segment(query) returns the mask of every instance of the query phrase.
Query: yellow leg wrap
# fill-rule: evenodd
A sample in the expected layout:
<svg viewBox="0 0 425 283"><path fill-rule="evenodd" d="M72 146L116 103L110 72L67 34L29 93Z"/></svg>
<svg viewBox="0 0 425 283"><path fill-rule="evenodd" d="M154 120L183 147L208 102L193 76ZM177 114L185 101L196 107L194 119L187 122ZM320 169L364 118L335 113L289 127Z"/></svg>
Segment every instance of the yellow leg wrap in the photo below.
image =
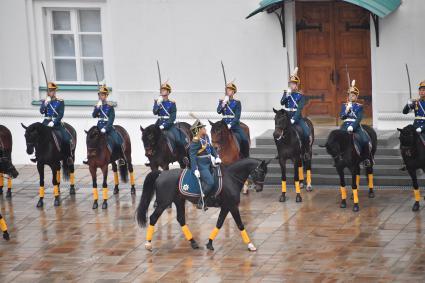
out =
<svg viewBox="0 0 425 283"><path fill-rule="evenodd" d="M346 200L347 198L347 192L345 187L340 187L341 197L342 200Z"/></svg>
<svg viewBox="0 0 425 283"><path fill-rule="evenodd" d="M1 217L0 222L0 230L3 232L7 231L8 227L7 229L7 225L3 217L2 219Z"/></svg>
<svg viewBox="0 0 425 283"><path fill-rule="evenodd" d="M219 230L216 226L214 229L210 234L209 238L210 240L214 240L218 234L219 232Z"/></svg>
<svg viewBox="0 0 425 283"><path fill-rule="evenodd" d="M4 185L4 180L3 173L0 173L0 187L3 187Z"/></svg>
<svg viewBox="0 0 425 283"><path fill-rule="evenodd" d="M190 231L187 225L185 225L181 227L183 233L186 239L186 240L190 241L189 240L193 239L192 233Z"/></svg>
<svg viewBox="0 0 425 283"><path fill-rule="evenodd" d="M12 180L13 179L9 178L7 184L8 189L11 189L12 187Z"/></svg>
<svg viewBox="0 0 425 283"><path fill-rule="evenodd" d="M146 233L146 239L147 241L151 241L153 237L154 231L154 227L153 225L149 225L149 226Z"/></svg>
<svg viewBox="0 0 425 283"><path fill-rule="evenodd" d="M306 175L307 173L307 185L311 185L311 180L312 182L311 177L311 170L307 170Z"/></svg>
<svg viewBox="0 0 425 283"><path fill-rule="evenodd" d="M135 181L134 172L131 172L130 175L130 185L133 186L135 185Z"/></svg>
<svg viewBox="0 0 425 283"><path fill-rule="evenodd" d="M56 173L56 178L58 183L60 183L61 178L61 174L59 169Z"/></svg>
<svg viewBox="0 0 425 283"><path fill-rule="evenodd" d="M359 202L358 193L358 189L354 189L353 191L352 189L354 202L356 204L360 203Z"/></svg>
<svg viewBox="0 0 425 283"><path fill-rule="evenodd" d="M39 189L39 196L40 198L44 198L45 194L45 189L42 185Z"/></svg>
<svg viewBox="0 0 425 283"><path fill-rule="evenodd" d="M92 190L93 194L93 200L98 200L98 192L97 188L93 188Z"/></svg>
<svg viewBox="0 0 425 283"><path fill-rule="evenodd" d="M107 200L108 198L108 188L103 188L102 191L103 200Z"/></svg>
<svg viewBox="0 0 425 283"><path fill-rule="evenodd" d="M299 180L302 181L304 180L304 173L302 165L301 167L298 167Z"/></svg>
<svg viewBox="0 0 425 283"><path fill-rule="evenodd" d="M75 174L74 173L70 173L70 183L71 185L75 185Z"/></svg>
<svg viewBox="0 0 425 283"><path fill-rule="evenodd" d="M297 194L301 193L300 192L300 186L299 181L295 181L295 189Z"/></svg>
<svg viewBox="0 0 425 283"><path fill-rule="evenodd" d="M114 172L114 185L119 185L119 183L118 172Z"/></svg>
<svg viewBox="0 0 425 283"><path fill-rule="evenodd" d="M285 193L286 193L287 190L286 181L282 181L281 184L282 192Z"/></svg>
<svg viewBox="0 0 425 283"><path fill-rule="evenodd" d="M245 244L249 244L250 243L250 239L245 229L241 231L241 236L243 240L243 241Z"/></svg>
<svg viewBox="0 0 425 283"><path fill-rule="evenodd" d="M54 185L54 190L53 188L54 194L55 197L59 196L59 190L58 185Z"/></svg>
<svg viewBox="0 0 425 283"><path fill-rule="evenodd" d="M420 198L420 193L419 189L414 189L414 193L415 201L419 202L421 197Z"/></svg>
<svg viewBox="0 0 425 283"><path fill-rule="evenodd" d="M356 175L356 183L358 189L360 185L360 175Z"/></svg>
<svg viewBox="0 0 425 283"><path fill-rule="evenodd" d="M368 174L368 187L372 189L373 189L374 186L373 181L373 174Z"/></svg>

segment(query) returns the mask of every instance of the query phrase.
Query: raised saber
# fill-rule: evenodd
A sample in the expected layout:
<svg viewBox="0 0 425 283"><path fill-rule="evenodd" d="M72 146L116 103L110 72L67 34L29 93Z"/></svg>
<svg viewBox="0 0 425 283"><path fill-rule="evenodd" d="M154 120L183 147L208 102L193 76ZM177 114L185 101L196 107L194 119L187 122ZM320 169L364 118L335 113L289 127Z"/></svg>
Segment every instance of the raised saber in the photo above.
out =
<svg viewBox="0 0 425 283"><path fill-rule="evenodd" d="M290 64L289 53L288 51L286 52L287 58L287 69L288 75L287 73L288 79L291 75L291 73L290 69L291 71Z"/></svg>
<svg viewBox="0 0 425 283"><path fill-rule="evenodd" d="M224 65L222 60L221 62L222 70L224 78L225 85L225 89L227 86L227 81Z"/></svg>
<svg viewBox="0 0 425 283"><path fill-rule="evenodd" d="M409 98L412 99L412 94L411 83L409 71L407 62L405 65L405 66L407 74L408 81L409 87Z"/></svg>
<svg viewBox="0 0 425 283"><path fill-rule="evenodd" d="M94 65L93 64L94 68L96 77L97 84L98 90L100 86L99 81L97 70L96 66Z"/></svg>
<svg viewBox="0 0 425 283"><path fill-rule="evenodd" d="M157 61L157 67L159 79L159 84L161 89L162 84L161 73L158 59Z"/></svg>
<svg viewBox="0 0 425 283"><path fill-rule="evenodd" d="M45 79L47 91L48 91L48 81L46 71L43 63L41 60L41 63Z"/></svg>

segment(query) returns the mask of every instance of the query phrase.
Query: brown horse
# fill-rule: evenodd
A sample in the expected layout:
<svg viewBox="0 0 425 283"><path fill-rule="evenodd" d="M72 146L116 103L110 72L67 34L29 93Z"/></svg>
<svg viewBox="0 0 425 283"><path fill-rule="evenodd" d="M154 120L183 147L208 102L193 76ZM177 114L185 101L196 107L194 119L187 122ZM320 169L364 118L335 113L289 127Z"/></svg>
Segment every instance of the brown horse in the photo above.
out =
<svg viewBox="0 0 425 283"><path fill-rule="evenodd" d="M93 198L94 200L92 208L97 210L98 206L97 174L97 168L100 168L103 174L102 191L103 200L102 209L106 209L108 205L107 203L108 195L107 177L108 173L108 165L111 164L114 175L114 194L118 194L119 190L118 170L118 166L116 162L120 157L120 156L111 153L108 148L106 135L101 133L97 126L93 126L89 131L85 131L87 135L86 141L87 147L87 154L89 169L92 177L93 189ZM131 156L131 144L128 132L122 127L116 124L114 128L123 139L123 145L126 164L119 166L121 179L124 183L128 183L128 171L130 174L131 194L135 194L135 181Z"/></svg>
<svg viewBox="0 0 425 283"><path fill-rule="evenodd" d="M241 154L239 145L237 140L234 134L228 128L226 124L222 120L215 122L209 121L211 127L211 133L212 145L214 146L222 160L223 165L229 165L241 159ZM247 136L250 144L250 134L249 127L245 124L241 122L240 125L243 130ZM242 193L244 194L248 194L248 189L251 183L248 179L243 188Z"/></svg>
<svg viewBox="0 0 425 283"><path fill-rule="evenodd" d="M10 130L6 127L0 124L0 195L4 194L3 193L4 181L4 174L8 175L7 188L6 198L11 198L12 196L11 190L12 186L12 178L16 178L18 175L17 169L13 166L11 157L12 149L12 136Z"/></svg>

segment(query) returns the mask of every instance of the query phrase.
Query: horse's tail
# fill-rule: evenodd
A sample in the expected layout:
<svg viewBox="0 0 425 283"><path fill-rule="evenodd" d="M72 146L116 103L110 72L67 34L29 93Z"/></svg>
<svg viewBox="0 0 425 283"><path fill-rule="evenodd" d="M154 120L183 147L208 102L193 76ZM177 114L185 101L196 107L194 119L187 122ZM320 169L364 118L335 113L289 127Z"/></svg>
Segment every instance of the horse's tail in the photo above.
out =
<svg viewBox="0 0 425 283"><path fill-rule="evenodd" d="M124 165L120 165L119 167L120 173L120 177L122 182L127 183L128 181L128 164L126 161Z"/></svg>
<svg viewBox="0 0 425 283"><path fill-rule="evenodd" d="M62 177L64 181L68 181L70 177L70 175L71 169L66 160L65 160L63 161L62 162L62 176L64 177Z"/></svg>
<svg viewBox="0 0 425 283"><path fill-rule="evenodd" d="M144 227L146 226L147 220L147 214L149 205L153 197L153 196L155 189L155 182L159 175L160 175L161 171L157 170L158 171L153 171L148 174L145 179L143 186L143 190L141 198L137 209L136 216L139 226Z"/></svg>

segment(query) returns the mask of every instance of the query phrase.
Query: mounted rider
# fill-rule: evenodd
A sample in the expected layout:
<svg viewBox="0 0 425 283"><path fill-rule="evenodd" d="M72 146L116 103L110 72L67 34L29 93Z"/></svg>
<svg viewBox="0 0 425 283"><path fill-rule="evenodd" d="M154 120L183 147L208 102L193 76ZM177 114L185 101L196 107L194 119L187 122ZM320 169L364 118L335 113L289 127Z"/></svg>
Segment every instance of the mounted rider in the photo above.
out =
<svg viewBox="0 0 425 283"><path fill-rule="evenodd" d="M190 145L189 150L189 155L191 167L192 172L197 178L201 180L202 191L204 195L202 199L202 195L196 208L202 209L202 205L210 195L209 194L212 190L214 186L214 179L213 175L211 171L213 165L221 164L221 160L218 155L211 143L204 124L198 119L194 123L190 128L193 135L193 139Z"/></svg>
<svg viewBox="0 0 425 283"><path fill-rule="evenodd" d="M58 88L54 82L47 82L47 98L41 101L40 113L44 115L44 119L42 122L43 125L50 127L59 135L62 143L61 148L62 153L65 155L67 164L69 165L73 164L74 158L72 154L73 143L71 134L66 130L62 122L62 117L63 119L65 109L65 105L64 100L57 97L56 92ZM30 161L37 162L35 158Z"/></svg>
<svg viewBox="0 0 425 283"><path fill-rule="evenodd" d="M183 157L186 156L186 150L189 146L189 142L186 137L186 136L181 130L176 127L175 123L176 121L177 109L175 101L168 98L171 92L171 86L167 83L162 83L160 89L160 96L154 100L153 110L153 114L159 116L155 124L155 125L159 127L168 138L172 144L176 146L175 150Z"/></svg>
<svg viewBox="0 0 425 283"><path fill-rule="evenodd" d="M372 148L371 140L369 136L366 132L361 126L361 122L363 118L363 105L357 102L359 94L359 89L355 85L355 80L353 80L349 89L348 90L348 97L347 102L342 104L340 115L340 119L344 121L342 125L341 124L341 129L346 131L349 133L354 133L358 139L361 149L360 148L361 153L360 154L366 158L364 162L365 167L369 167L373 165Z"/></svg>
<svg viewBox="0 0 425 283"><path fill-rule="evenodd" d="M413 125L416 129L416 132L420 135L425 133L425 81L421 81L419 85L419 98L417 99L409 99L403 110L403 114L407 114L411 111L413 110L415 115L415 119L414 120Z"/></svg>
<svg viewBox="0 0 425 283"><path fill-rule="evenodd" d="M232 81L226 85L225 93L226 92L224 99L220 99L217 108L217 113L223 115L223 121L235 136L239 144L242 158L246 158L249 157L249 147L250 147L248 138L246 134L243 130L240 125L240 118L242 109L241 102L233 97L237 91L236 85Z"/></svg>
<svg viewBox="0 0 425 283"><path fill-rule="evenodd" d="M298 67L296 67L291 75L290 74L288 85L289 89L284 91L283 95L280 102L284 110L288 112L291 119L291 124L295 126L299 126L303 132L299 133L303 136L301 137L305 151L305 156L309 158L309 154L311 139L311 133L310 129L303 118L302 113L305 103L305 98L299 89L300 83L300 79L298 75Z"/></svg>
<svg viewBox="0 0 425 283"><path fill-rule="evenodd" d="M104 84L99 87L98 96L99 100L97 104L95 105L92 113L92 117L98 119L97 126L101 133L107 135L108 148L113 156L119 156L118 162L120 166L125 165L126 163L123 146L123 140L121 136L116 131L113 126L115 118L115 112L113 103L112 103L107 100L109 95L109 88ZM82 163L87 164L87 160Z"/></svg>

